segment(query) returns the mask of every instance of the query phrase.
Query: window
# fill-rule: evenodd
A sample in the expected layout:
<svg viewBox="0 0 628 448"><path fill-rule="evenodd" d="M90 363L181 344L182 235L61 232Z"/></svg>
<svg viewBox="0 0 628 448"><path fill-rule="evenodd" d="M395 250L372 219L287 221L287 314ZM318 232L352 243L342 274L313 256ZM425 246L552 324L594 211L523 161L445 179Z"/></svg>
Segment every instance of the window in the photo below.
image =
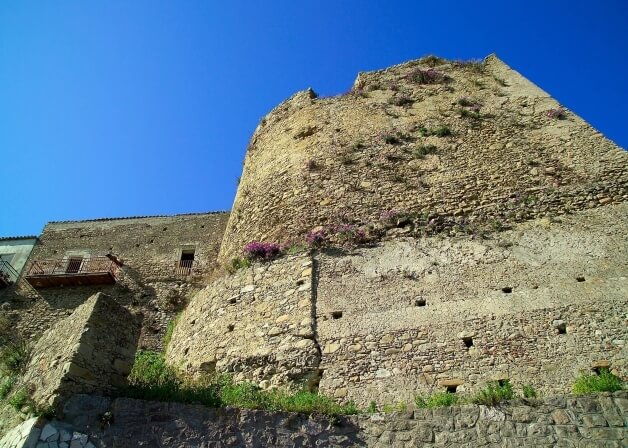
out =
<svg viewBox="0 0 628 448"><path fill-rule="evenodd" d="M191 274L192 269L195 258L195 249L183 249L181 252L180 259L177 264L176 269L176 273L180 275L187 275Z"/></svg>
<svg viewBox="0 0 628 448"><path fill-rule="evenodd" d="M72 256L70 257L69 257L65 272L69 274L73 274L81 272L80 271L83 260L83 256Z"/></svg>

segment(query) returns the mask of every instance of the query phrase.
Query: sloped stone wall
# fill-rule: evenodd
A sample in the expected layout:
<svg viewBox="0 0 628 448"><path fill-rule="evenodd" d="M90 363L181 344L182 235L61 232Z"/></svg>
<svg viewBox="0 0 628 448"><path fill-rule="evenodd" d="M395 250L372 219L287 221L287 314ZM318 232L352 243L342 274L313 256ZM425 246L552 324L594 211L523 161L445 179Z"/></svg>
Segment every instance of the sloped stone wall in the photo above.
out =
<svg viewBox="0 0 628 448"><path fill-rule="evenodd" d="M309 256L288 256L269 264L256 264L233 275L216 281L197 294L179 319L167 351L167 359L169 363L189 373L197 374L219 372L233 374L236 380L252 380L264 387L274 386L297 387L305 386L316 387L320 350L315 339L315 325L312 302L312 262Z"/></svg>
<svg viewBox="0 0 628 448"><path fill-rule="evenodd" d="M628 397L626 392L587 397L555 397L536 402L515 401L494 407L472 405L392 414L375 414L333 419L317 416L234 409L212 409L191 405L149 402L120 398L112 402L95 397L77 396L68 403L65 422L38 422L29 433L20 428L0 441L0 448L21 448L27 445L21 442L29 436L47 446L63 446L62 438L82 447L107 447L166 446L175 448L197 446L246 447L308 447L323 446L346 447L443 447L517 447L625 447L628 435L624 420L628 412Z"/></svg>
<svg viewBox="0 0 628 448"><path fill-rule="evenodd" d="M318 98L310 91L300 92L278 106L264 118L252 136L236 198L218 258L224 262L240 253L244 245L253 240L289 242L304 239L305 233L318 226L352 222L376 225L384 211L421 212L429 217L448 219L465 226L496 226L550 215L557 215L628 199L628 155L574 114L565 110L564 120L548 117L547 112L560 106L550 96L492 55L482 64L459 64L431 59L414 61L371 73L361 73L350 93L332 98ZM416 69L437 71L447 77L446 81L429 84L411 81ZM435 130L447 126L452 135L435 136Z"/></svg>
<svg viewBox="0 0 628 448"><path fill-rule="evenodd" d="M34 347L23 377L20 381L20 387L26 387L35 402L44 406L57 406L70 396L77 393L88 393L111 394L126 384L126 378L132 367L140 331L139 320L112 298L99 292L81 305L68 317L58 322L43 334Z"/></svg>

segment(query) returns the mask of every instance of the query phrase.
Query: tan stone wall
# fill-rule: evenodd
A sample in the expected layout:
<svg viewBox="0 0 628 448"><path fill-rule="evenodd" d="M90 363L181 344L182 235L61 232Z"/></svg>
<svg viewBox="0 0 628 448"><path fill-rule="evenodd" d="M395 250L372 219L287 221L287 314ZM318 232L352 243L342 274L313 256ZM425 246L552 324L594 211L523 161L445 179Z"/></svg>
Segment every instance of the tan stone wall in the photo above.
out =
<svg viewBox="0 0 628 448"><path fill-rule="evenodd" d="M318 256L317 325L319 342L323 352L321 391L365 404L371 400L412 402L415 394L444 389L441 381L458 379L464 382L460 390L473 390L496 378L509 378L518 387L528 383L544 394L566 393L581 370L590 371L592 361L609 360L614 372L626 378L628 374L628 329L625 312L628 301L628 252L626 244L628 205L622 204L582 212L555 220L541 220L516 226L512 231L495 234L488 240L428 238L389 241L372 248L358 249L348 254L323 253ZM471 337L472 347L466 347L463 337ZM557 334L556 327L564 327L566 334ZM513 288L507 294L501 288Z"/></svg>
<svg viewBox="0 0 628 448"><path fill-rule="evenodd" d="M109 296L99 293L91 297L81 305L68 317L57 322L43 334L34 346L31 358L19 385L26 387L32 397L38 404L55 406L76 393L110 394L126 384L126 377L131 370L140 332L139 320Z"/></svg>
<svg viewBox="0 0 628 448"><path fill-rule="evenodd" d="M289 256L268 264L258 264L216 281L196 295L179 320L167 351L167 358L169 363L189 373L231 373L236 381L249 380L258 383L263 387L275 386L298 387L310 384L315 387L317 380L320 350L315 341L315 326L312 303L312 263L309 256Z"/></svg>
<svg viewBox="0 0 628 448"><path fill-rule="evenodd" d="M202 288L204 279L216 266L216 258L228 216L226 212L161 217L129 218L49 223L45 228L38 243L33 250L29 260L56 259L61 260L70 252L84 252L94 255L114 254L124 263L116 285L72 286L45 288L37 288L41 298L33 300L16 297L10 303L9 315L16 323L17 328L27 336L36 336L57 320L68 315L89 297L99 291L107 292L130 309L142 312L144 316L141 346L160 350L165 326L183 306L191 296ZM180 256L180 249L190 246L196 249L192 276L175 275L174 267Z"/></svg>
<svg viewBox="0 0 628 448"><path fill-rule="evenodd" d="M346 250L325 250L314 255L312 287L299 274L310 257L288 257L240 271L211 284L194 299L179 321L168 356L170 362L192 372L206 371L231 372L239 379L249 379L265 386L290 385L295 366L302 367L300 360L312 355L307 368L320 374L320 392L365 406L371 401L412 403L416 394L444 389L443 381L460 380L460 391L475 391L491 380L509 378L516 387L531 385L544 394L567 393L580 371L590 371L593 361L608 360L615 374L628 377L625 312L628 294L628 253L626 244L628 204L615 204L567 215L516 224L511 230L493 233L485 237L459 237L391 238L376 245ZM314 349L323 351L319 365ZM472 346L467 347L464 338L471 338Z"/></svg>
<svg viewBox="0 0 628 448"><path fill-rule="evenodd" d="M418 67L429 68L425 63L413 62L370 73L360 74L352 93L333 98L315 98L312 92L300 92L276 108L264 118L251 139L240 184L219 257L223 263L240 254L243 246L253 240L290 242L303 239L304 234L316 226L346 222L377 223L382 212L389 210L423 212L431 216L445 216L465 225L498 225L594 207L611 202L621 202L628 198L628 155L570 111L562 121L548 117L546 111L560 106L552 98L495 57L489 57L481 68L444 63L434 68L450 77L447 83L420 85L405 78ZM461 115L461 108L470 116L471 107L458 105L458 100L463 97L481 105L479 118ZM423 136L422 128L433 130L446 125L452 132L451 137ZM422 158L413 155L419 147L435 145L435 152ZM390 103L397 98L411 102L402 107ZM386 143L386 136L395 136L397 143Z"/></svg>

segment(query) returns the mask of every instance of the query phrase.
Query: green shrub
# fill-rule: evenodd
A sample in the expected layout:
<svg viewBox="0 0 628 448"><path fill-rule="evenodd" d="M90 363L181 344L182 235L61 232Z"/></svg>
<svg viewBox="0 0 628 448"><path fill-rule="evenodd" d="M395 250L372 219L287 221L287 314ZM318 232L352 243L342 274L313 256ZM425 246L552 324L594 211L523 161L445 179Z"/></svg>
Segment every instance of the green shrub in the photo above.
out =
<svg viewBox="0 0 628 448"><path fill-rule="evenodd" d="M432 136L443 137L449 136L453 135L449 127L445 126L441 126L435 129L429 129L425 127L423 127L419 129L419 133L424 137Z"/></svg>
<svg viewBox="0 0 628 448"><path fill-rule="evenodd" d="M418 408L433 408L451 406L455 405L458 401L459 396L457 394L448 392L437 392L427 396L421 396L419 395L415 397L415 402Z"/></svg>
<svg viewBox="0 0 628 448"><path fill-rule="evenodd" d="M236 257L231 260L230 264L226 267L227 271L232 274L234 273L240 269L247 268L251 266L251 261L246 258Z"/></svg>
<svg viewBox="0 0 628 448"><path fill-rule="evenodd" d="M14 392L9 398L8 403L18 411L22 409L29 401L30 398L26 389L23 387Z"/></svg>
<svg viewBox="0 0 628 448"><path fill-rule="evenodd" d="M480 404L489 406L493 406L505 400L510 400L516 397L509 381L504 379L502 382L489 382L485 388L481 390L471 398L471 402L475 404Z"/></svg>
<svg viewBox="0 0 628 448"><path fill-rule="evenodd" d="M378 407L375 401L370 401L368 406L366 410L367 413L371 414L378 413Z"/></svg>
<svg viewBox="0 0 628 448"><path fill-rule="evenodd" d="M128 377L129 385L139 387L164 387L177 388L180 383L173 368L165 364L164 354L151 351L138 351L136 355L133 367Z"/></svg>
<svg viewBox="0 0 628 448"><path fill-rule="evenodd" d="M577 378L572 388L573 393L578 395L599 392L615 392L623 389L623 383L621 379L613 374L607 369L600 369L599 375L595 374L583 374Z"/></svg>
<svg viewBox="0 0 628 448"><path fill-rule="evenodd" d="M414 152L414 156L421 159L425 157L426 155L435 153L437 150L436 146L432 145L421 145L416 148Z"/></svg>
<svg viewBox="0 0 628 448"><path fill-rule="evenodd" d="M451 130L446 126L442 126L440 127L439 127L433 131L433 135L437 136L438 137L442 137L451 136L452 134Z"/></svg>
<svg viewBox="0 0 628 448"><path fill-rule="evenodd" d="M537 396L537 392L533 386L529 385L525 385L522 387L523 395L526 398L536 398Z"/></svg>
<svg viewBox="0 0 628 448"><path fill-rule="evenodd" d="M15 384L17 380L17 377L13 375L9 376L8 376L0 378L0 399L4 399L9 393Z"/></svg>
<svg viewBox="0 0 628 448"><path fill-rule="evenodd" d="M0 347L0 372L15 373L21 373L26 366L30 357L30 348L26 341L19 340L11 341L2 347Z"/></svg>

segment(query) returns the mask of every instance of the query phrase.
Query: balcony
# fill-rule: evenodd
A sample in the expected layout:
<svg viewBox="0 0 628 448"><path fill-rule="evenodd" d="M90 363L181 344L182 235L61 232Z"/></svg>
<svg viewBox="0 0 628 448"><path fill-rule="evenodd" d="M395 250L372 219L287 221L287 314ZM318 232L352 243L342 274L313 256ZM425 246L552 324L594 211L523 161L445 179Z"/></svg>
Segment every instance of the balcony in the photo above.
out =
<svg viewBox="0 0 628 448"><path fill-rule="evenodd" d="M110 258L103 256L84 258L79 256L61 260L36 260L31 263L25 275L26 280L34 287L40 288L60 286L75 286L92 285L113 284L117 281L117 277L120 269L118 264Z"/></svg>

